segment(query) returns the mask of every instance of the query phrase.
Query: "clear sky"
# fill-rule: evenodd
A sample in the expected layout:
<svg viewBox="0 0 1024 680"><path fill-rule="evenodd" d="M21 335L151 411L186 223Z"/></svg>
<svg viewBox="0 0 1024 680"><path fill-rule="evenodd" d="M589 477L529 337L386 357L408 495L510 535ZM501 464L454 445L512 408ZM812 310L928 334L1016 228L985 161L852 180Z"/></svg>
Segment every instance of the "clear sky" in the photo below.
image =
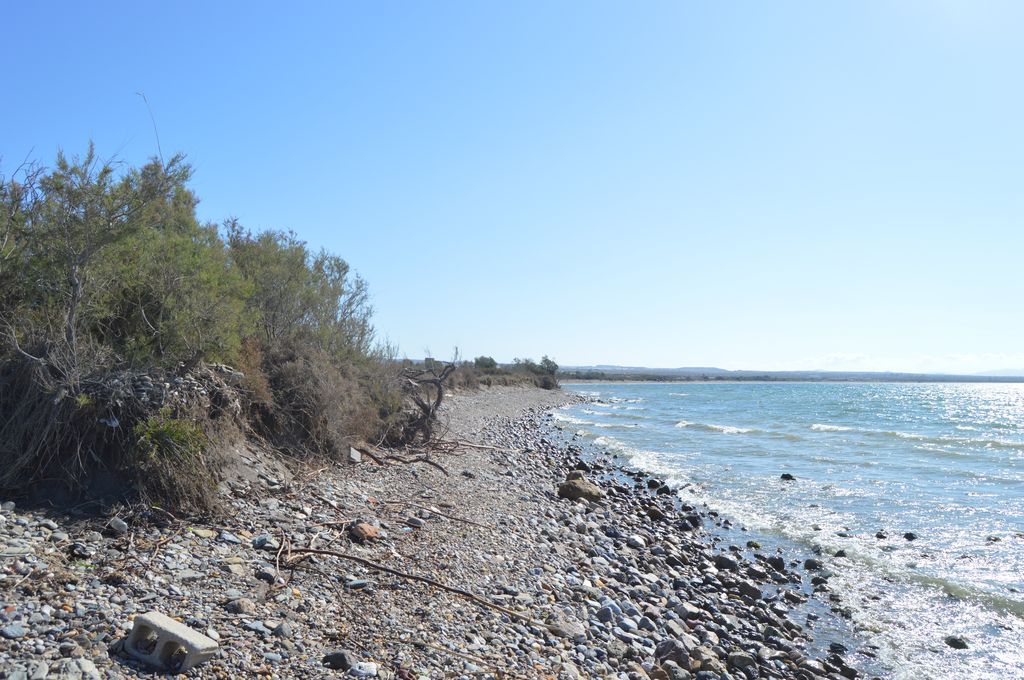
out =
<svg viewBox="0 0 1024 680"><path fill-rule="evenodd" d="M291 228L313 245L339 253L370 282L379 331L409 355L489 354L500 360L549 354L562 364L977 371L1024 365L1024 3L939 0L820 2L466 2L199 3L6 3L0 25L0 153L8 170L28 154L50 163L58 147L77 153L93 138L102 154L138 164L157 150L141 90L153 107L164 152L184 151L194 165L202 218L217 221L234 215L251 228Z"/></svg>

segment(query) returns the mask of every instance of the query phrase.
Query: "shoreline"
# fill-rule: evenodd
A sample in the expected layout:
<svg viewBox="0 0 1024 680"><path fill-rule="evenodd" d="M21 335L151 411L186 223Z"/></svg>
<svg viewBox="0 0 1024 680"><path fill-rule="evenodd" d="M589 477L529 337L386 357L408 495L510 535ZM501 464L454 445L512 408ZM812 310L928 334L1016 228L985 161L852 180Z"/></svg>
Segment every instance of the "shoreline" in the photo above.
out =
<svg viewBox="0 0 1024 680"><path fill-rule="evenodd" d="M476 443L433 458L445 471L425 464L378 466L368 462L286 472L252 457L248 476L225 483L228 516L215 521L174 521L157 517L125 517L125 527L104 519L4 507L0 531L0 677L139 677L151 673L125 657L120 645L135 615L155 609L219 641L219 653L186 677L381 677L646 678L860 677L835 648L824 658L814 659L805 626L791 617L807 599L798 586L821 574L773 555L749 561L745 548L720 546L713 514L685 506L647 476L586 455L582 448L560 438L548 411L559 405L585 399L576 393L525 388L492 388L453 395L444 406L449 438ZM558 498L559 486L574 469L598 485L606 496L595 503ZM462 590L489 603L485 606L423 582L368 567L366 561ZM307 547L357 556L362 563L325 554L290 555ZM359 542L352 531L357 523L373 527L375 536Z"/></svg>

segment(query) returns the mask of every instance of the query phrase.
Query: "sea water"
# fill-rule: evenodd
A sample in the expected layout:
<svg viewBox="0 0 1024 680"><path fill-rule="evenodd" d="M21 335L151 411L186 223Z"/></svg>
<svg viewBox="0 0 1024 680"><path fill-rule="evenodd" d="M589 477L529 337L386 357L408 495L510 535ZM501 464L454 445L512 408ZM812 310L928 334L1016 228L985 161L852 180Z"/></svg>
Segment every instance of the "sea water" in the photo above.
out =
<svg viewBox="0 0 1024 680"><path fill-rule="evenodd" d="M740 383L566 384L567 388L598 399L556 412L565 429L681 487L684 501L704 503L752 531L808 553L817 546L827 557L842 549L847 557L826 558L833 591L840 593L857 635L853 643L871 651L894 678L1024 678L1024 384ZM969 648L956 650L944 641L952 635L964 639ZM782 481L781 473L793 474L795 481Z"/></svg>

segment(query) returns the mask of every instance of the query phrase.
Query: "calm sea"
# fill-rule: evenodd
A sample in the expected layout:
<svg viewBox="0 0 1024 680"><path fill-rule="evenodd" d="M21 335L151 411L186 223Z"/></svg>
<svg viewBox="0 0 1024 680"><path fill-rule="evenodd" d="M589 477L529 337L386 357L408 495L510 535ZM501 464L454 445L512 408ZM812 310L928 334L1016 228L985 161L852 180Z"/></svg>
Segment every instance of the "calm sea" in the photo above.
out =
<svg viewBox="0 0 1024 680"><path fill-rule="evenodd" d="M704 383L638 384L566 384L567 388L598 398L600 402L566 408L555 414L565 429L685 488L680 494L690 502L705 503L748 529L805 552L819 545L827 556L842 548L847 557L827 559L834 587L850 610L860 644L876 646L878 658L896 678L1024 678L1024 384ZM970 647L956 651L943 641L950 635L962 636ZM791 473L797 481L781 481L781 473Z"/></svg>

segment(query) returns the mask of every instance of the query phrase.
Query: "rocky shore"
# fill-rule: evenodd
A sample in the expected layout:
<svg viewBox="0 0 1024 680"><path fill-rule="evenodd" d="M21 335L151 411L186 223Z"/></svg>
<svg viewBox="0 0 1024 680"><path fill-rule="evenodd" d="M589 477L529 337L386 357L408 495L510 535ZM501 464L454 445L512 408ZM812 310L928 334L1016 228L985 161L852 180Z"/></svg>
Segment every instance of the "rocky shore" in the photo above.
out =
<svg viewBox="0 0 1024 680"><path fill-rule="evenodd" d="M716 517L682 504L662 482L618 466L614 460L581 449L553 428L547 409L578 397L565 393L519 388L496 388L447 400L447 440L473 443L423 462L382 466L370 461L291 470L265 453L241 451L238 472L222 485L226 513L218 519L183 520L156 509L139 515L105 516L22 508L8 502L0 509L0 678L112 678L149 676L153 672L124 653L123 642L137 614L159 611L218 641L217 654L182 677L552 678L609 678L642 680L860 677L841 644L814 659L805 624L795 614L812 588L826 589L828 576L814 558L795 560L748 545L722 545L712 530Z"/></svg>

